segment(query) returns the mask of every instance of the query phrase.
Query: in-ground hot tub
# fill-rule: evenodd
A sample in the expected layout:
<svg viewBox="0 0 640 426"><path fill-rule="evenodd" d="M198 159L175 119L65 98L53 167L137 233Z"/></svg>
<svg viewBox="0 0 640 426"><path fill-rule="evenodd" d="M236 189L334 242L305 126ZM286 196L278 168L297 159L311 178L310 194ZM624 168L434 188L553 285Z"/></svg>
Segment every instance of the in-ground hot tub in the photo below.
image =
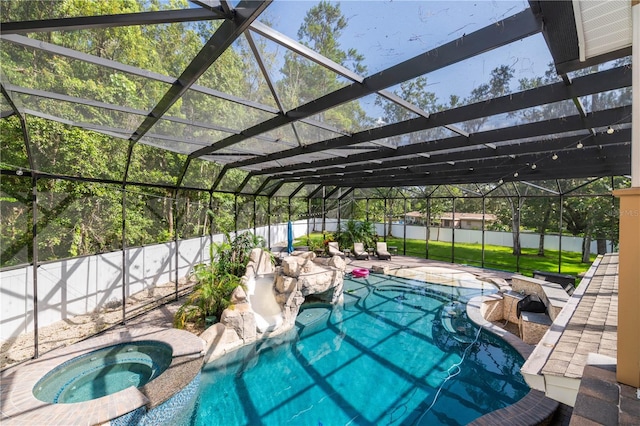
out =
<svg viewBox="0 0 640 426"><path fill-rule="evenodd" d="M38 381L33 389L34 396L41 401L57 404L62 403L73 403L91 400L122 391L129 387L141 387L157 377L167 369L172 361L172 348L168 344L157 341L137 341L114 345L94 351L72 359L60 365L49 372Z"/></svg>

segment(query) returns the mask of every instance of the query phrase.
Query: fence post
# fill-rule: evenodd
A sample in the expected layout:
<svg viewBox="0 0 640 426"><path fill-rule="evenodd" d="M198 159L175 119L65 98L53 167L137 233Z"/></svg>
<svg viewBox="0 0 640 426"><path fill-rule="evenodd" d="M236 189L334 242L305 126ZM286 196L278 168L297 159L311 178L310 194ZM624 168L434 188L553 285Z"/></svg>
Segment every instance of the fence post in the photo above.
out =
<svg viewBox="0 0 640 426"><path fill-rule="evenodd" d="M486 206L486 198L483 194L482 201L482 235L481 239L482 243L481 250L481 267L484 268L485 264L485 230L486 222L485 224Z"/></svg>
<svg viewBox="0 0 640 426"><path fill-rule="evenodd" d="M451 242L451 263L455 263L455 253L454 255L455 247L455 202L456 198L454 196L452 199L452 226L451 231L452 229Z"/></svg>
<svg viewBox="0 0 640 426"><path fill-rule="evenodd" d="M406 207L407 201L405 197L404 199L404 207L403 205L404 211L403 230L403 255L406 255L406 225L407 227L406 220L407 211Z"/></svg>
<svg viewBox="0 0 640 426"><path fill-rule="evenodd" d="M429 257L429 247L430 229L431 207L431 201L430 203L431 198L429 195L427 198L426 226L426 234L425 239L426 237L425 246L426 246L425 257L427 260Z"/></svg>

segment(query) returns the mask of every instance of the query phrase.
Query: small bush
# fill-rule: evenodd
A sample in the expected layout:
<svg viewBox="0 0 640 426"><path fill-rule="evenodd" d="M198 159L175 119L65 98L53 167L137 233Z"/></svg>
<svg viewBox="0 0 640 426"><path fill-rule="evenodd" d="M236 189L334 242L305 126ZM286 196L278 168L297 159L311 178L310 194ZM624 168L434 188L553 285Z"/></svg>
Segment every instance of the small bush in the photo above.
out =
<svg viewBox="0 0 640 426"><path fill-rule="evenodd" d="M248 232L237 235L233 240L226 233L226 241L211 246L210 250L211 264L199 264L195 266L193 274L197 282L192 293L188 296L186 301L177 311L174 318L174 327L179 328L185 328L188 324L192 324L199 328L204 327L206 318L214 316L218 321L224 310L229 307L232 293L241 283L240 278L245 274L250 252L257 247L264 247L264 240Z"/></svg>

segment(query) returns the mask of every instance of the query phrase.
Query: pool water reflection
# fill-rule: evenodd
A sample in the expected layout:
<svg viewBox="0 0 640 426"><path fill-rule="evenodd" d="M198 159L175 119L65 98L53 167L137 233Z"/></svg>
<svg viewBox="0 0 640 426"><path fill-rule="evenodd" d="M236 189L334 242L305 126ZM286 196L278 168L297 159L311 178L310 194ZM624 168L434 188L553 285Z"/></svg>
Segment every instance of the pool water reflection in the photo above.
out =
<svg viewBox="0 0 640 426"><path fill-rule="evenodd" d="M403 278L372 274L367 279L345 280L345 305L338 308L311 305L299 313L297 328L284 335L247 346L204 366L199 398L191 420L192 425L292 425L465 424L482 415L514 403L530 391L519 372L523 359L514 349L492 334L479 330L466 319L466 315L456 302L466 303L470 298L481 294L482 290L423 283Z"/></svg>

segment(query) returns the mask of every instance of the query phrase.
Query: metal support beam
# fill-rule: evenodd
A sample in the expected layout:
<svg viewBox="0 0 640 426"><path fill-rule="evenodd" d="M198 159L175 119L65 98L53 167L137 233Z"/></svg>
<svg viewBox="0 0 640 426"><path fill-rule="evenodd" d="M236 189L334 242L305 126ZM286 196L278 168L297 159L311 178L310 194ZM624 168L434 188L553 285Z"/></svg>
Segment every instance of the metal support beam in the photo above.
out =
<svg viewBox="0 0 640 426"><path fill-rule="evenodd" d="M631 86L631 74L626 67L620 67L574 79L572 86L567 87L561 82L500 97L432 114L429 119L420 117L356 133L351 136L344 136L308 145L303 148L296 148L234 163L231 167L240 167L258 164L290 157L329 150L420 131L445 125L514 111L569 99L575 96L582 96ZM384 154L376 153L371 156L360 154L364 161L380 158L386 158L390 155L408 155L396 153L397 150L385 150ZM475 134L468 139L461 138L467 145L493 143L493 140L486 140ZM322 162L312 162L303 166L311 168L321 166ZM572 128L584 128L581 120ZM274 170L266 169L260 173L272 173ZM424 152L428 151L423 148L415 152ZM563 126L556 119L556 126ZM513 127L510 131L520 133ZM514 136L504 140L512 139L518 136ZM594 128L596 123L590 123ZM407 146L406 150L413 149ZM622 117L617 115L618 120ZM286 169L292 170L291 166Z"/></svg>
<svg viewBox="0 0 640 426"><path fill-rule="evenodd" d="M65 31L133 26L153 25L186 22L193 22L209 20L224 19L225 15L221 10L217 12L205 9L190 8L185 9L154 11L96 16L86 16L13 22L3 22L0 28L0 34L26 34L34 32L40 33L58 31Z"/></svg>
<svg viewBox="0 0 640 426"><path fill-rule="evenodd" d="M255 196L253 196L253 203L252 201L253 207L252 221L253 223L253 234L256 235L256 231L257 227L256 225L257 217L256 210L257 204L256 206L257 197Z"/></svg>
<svg viewBox="0 0 640 426"><path fill-rule="evenodd" d="M178 301L179 274L179 248L180 244L178 228L179 224L179 216L178 199L179 189L177 188L172 193L173 197L172 204L174 211L173 215L174 221L174 240L175 254L174 258L175 262L175 266L174 301Z"/></svg>
<svg viewBox="0 0 640 426"><path fill-rule="evenodd" d="M612 143L602 145L594 143L579 149L567 149L566 153L556 160L550 158L553 151L547 152L534 150L530 153L520 155L514 160L507 155L490 158L482 157L461 162L454 168L444 161L426 166L398 169L378 170L373 175L366 171L345 173L339 176L331 174L325 175L300 176L292 181L313 183L312 182L345 187L395 187L431 184L458 184L462 183L510 181L523 179L532 180L552 179L566 176L569 170L576 170L576 177L621 175L629 170L629 142L624 142L625 138L622 133L618 142L612 139ZM612 172L606 173L602 171L609 167ZM529 165L536 163L538 167L534 169ZM518 171L518 177L513 175ZM285 181L290 178L282 177ZM577 161L584 162L578 165Z"/></svg>
<svg viewBox="0 0 640 426"><path fill-rule="evenodd" d="M322 217L322 226L323 240L326 228L326 197L327 199L326 192L326 187L323 186L322 189L321 207Z"/></svg>
<svg viewBox="0 0 640 426"><path fill-rule="evenodd" d="M10 93L11 91L11 85L6 82L3 75L0 73L0 92L4 97L12 109L10 112L3 112L3 113L1 118L5 118L15 114L22 115L21 109L13 98Z"/></svg>
<svg viewBox="0 0 640 426"><path fill-rule="evenodd" d="M32 49L43 51L53 55L63 56L75 60L81 61L101 67L111 69L133 75L169 84L173 84L176 80L175 77L171 77L150 71L100 57L83 53L78 51L20 35L1 35L0 39ZM196 92L215 97L274 114L279 111L275 108L226 94L222 92L199 85L193 84L189 89Z"/></svg>
<svg viewBox="0 0 640 426"><path fill-rule="evenodd" d="M558 273L562 273L562 238L563 224L564 204L563 206L564 200L564 196L560 193L559 202L560 209L559 220L559 229L558 252Z"/></svg>
<svg viewBox="0 0 640 426"><path fill-rule="evenodd" d="M267 196L267 247L270 249L272 247L271 240L271 198Z"/></svg>
<svg viewBox="0 0 640 426"><path fill-rule="evenodd" d="M637 70L633 73L632 82L632 100L633 108L632 131L631 164L632 164L631 177L631 187L636 188L640 188L640 70L640 1L632 0L632 23L633 27L632 60L632 69Z"/></svg>
<svg viewBox="0 0 640 426"><path fill-rule="evenodd" d="M38 344L39 326L38 320L39 316L38 306L38 279L39 257L37 238L38 234L38 229L37 225L38 219L38 203L37 180L37 173L32 172L31 176L32 196L32 240L33 288L33 309L34 331L34 358L38 358L39 354ZM20 117L22 130L26 145L30 163L31 164L33 160L30 150L30 143L26 120L21 115Z"/></svg>
<svg viewBox="0 0 640 426"><path fill-rule="evenodd" d="M265 25L258 21L254 21L250 26L250 30L270 40L307 59L328 69L333 72L358 83L362 83L364 78L345 67L321 55L308 47Z"/></svg>
<svg viewBox="0 0 640 426"><path fill-rule="evenodd" d="M266 187L271 180L271 178L267 178L254 193L255 195L259 195Z"/></svg>
<svg viewBox="0 0 640 426"><path fill-rule="evenodd" d="M329 198L339 190L341 189L340 187L336 187L327 194L326 194L324 198Z"/></svg>
<svg viewBox="0 0 640 426"><path fill-rule="evenodd" d="M262 2L255 2L244 0L238 6L237 12L234 16L234 20L225 20L190 63L159 102L148 115L133 134L131 139L138 142L158 121L183 95L218 58L248 27L266 8L272 0L266 0Z"/></svg>
<svg viewBox="0 0 640 426"><path fill-rule="evenodd" d="M271 192L266 195L270 198L273 197L278 190L283 186L285 182L283 181L281 181L276 184Z"/></svg>
<svg viewBox="0 0 640 426"><path fill-rule="evenodd" d="M250 171L241 183L236 189L234 192L237 194L238 193L242 193L243 188L247 185L249 181L253 176L253 175Z"/></svg>
<svg viewBox="0 0 640 426"><path fill-rule="evenodd" d="M481 267L484 268L485 264L485 240L486 222L485 218L486 212L486 198L484 195L482 198L482 225L481 248Z"/></svg>
<svg viewBox="0 0 640 426"><path fill-rule="evenodd" d="M183 165L177 179L176 187L180 187L188 170L191 161L191 157L187 157L184 164Z"/></svg>
<svg viewBox="0 0 640 426"><path fill-rule="evenodd" d="M122 192L121 203L121 216L122 214L121 223L122 253L121 257L122 265L122 314L121 323L125 325L126 319L126 291L127 287L129 270L127 260L127 255L126 246L127 248L126 217L127 208L126 199L126 185L123 181L121 188Z"/></svg>
<svg viewBox="0 0 640 426"><path fill-rule="evenodd" d="M30 170L31 186L31 206L32 216L31 229L32 235L31 242L32 246L31 249L33 302L34 340L34 358L39 358L39 343L38 278L39 258L37 237L38 235L38 195L37 186L38 174L36 171L36 164L31 149L31 144L27 121L25 117L20 111L20 109L8 91L6 90L4 78L0 74L0 91L13 111L19 118L22 134Z"/></svg>
<svg viewBox="0 0 640 426"><path fill-rule="evenodd" d="M288 49L333 72L354 82L363 83L364 78L343 66L325 57L310 49L306 46L294 40L259 22L254 22L251 26L251 30L276 43ZM408 102L395 94L386 90L381 90L376 93L386 99L418 115L428 118L429 113ZM469 134L454 126L444 126L453 131L462 135L469 136Z"/></svg>
<svg viewBox="0 0 640 426"><path fill-rule="evenodd" d="M403 255L406 255L406 247L407 227L407 219L406 221L407 213L407 200L408 199L404 198L403 205L404 216L403 217Z"/></svg>
<svg viewBox="0 0 640 426"><path fill-rule="evenodd" d="M309 237L311 233L310 221L311 217L311 199L309 198L307 198L307 221L306 219L307 225L307 241L309 241ZM315 218L314 221L315 223Z"/></svg>
<svg viewBox="0 0 640 426"><path fill-rule="evenodd" d="M456 198L452 196L452 226L451 231L452 229L451 248L451 263L455 263L455 222L456 206L456 202L455 204Z"/></svg>
<svg viewBox="0 0 640 426"><path fill-rule="evenodd" d="M425 249L425 258L428 259L429 257L429 241L430 235L431 213L431 197L427 195L426 201L427 205L426 212L426 226Z"/></svg>
<svg viewBox="0 0 640 426"><path fill-rule="evenodd" d="M387 218L389 214L390 216L390 212L387 211L387 199L385 196L384 201L383 220L383 226L384 240L386 243L387 234L392 231L391 230L387 231Z"/></svg>
<svg viewBox="0 0 640 426"><path fill-rule="evenodd" d="M290 201L299 191L300 191L307 185L305 184L300 184L289 196Z"/></svg>
<svg viewBox="0 0 640 426"><path fill-rule="evenodd" d="M343 199L354 191L354 188L347 188L346 191L342 192L339 199L341 200Z"/></svg>
<svg viewBox="0 0 640 426"><path fill-rule="evenodd" d="M211 191L215 191L229 169L229 165L225 164L216 178L211 187Z"/></svg>
<svg viewBox="0 0 640 426"><path fill-rule="evenodd" d="M237 221L238 219L238 196L234 194L234 233L237 237L238 231Z"/></svg>
<svg viewBox="0 0 640 426"><path fill-rule="evenodd" d="M534 16L529 8L522 12L479 30L460 39L455 40L394 66L365 78L361 84L357 82L321 97L287 112L285 116L278 116L245 130L242 135L234 135L194 152L193 156L206 155L297 120L311 116L341 104L360 98L387 88L399 83L442 68L540 32L542 24L538 17Z"/></svg>
<svg viewBox="0 0 640 426"><path fill-rule="evenodd" d="M544 187L539 185L534 184L530 182L524 181L520 181L522 184L530 186L555 195L559 195L559 193L558 192Z"/></svg>

